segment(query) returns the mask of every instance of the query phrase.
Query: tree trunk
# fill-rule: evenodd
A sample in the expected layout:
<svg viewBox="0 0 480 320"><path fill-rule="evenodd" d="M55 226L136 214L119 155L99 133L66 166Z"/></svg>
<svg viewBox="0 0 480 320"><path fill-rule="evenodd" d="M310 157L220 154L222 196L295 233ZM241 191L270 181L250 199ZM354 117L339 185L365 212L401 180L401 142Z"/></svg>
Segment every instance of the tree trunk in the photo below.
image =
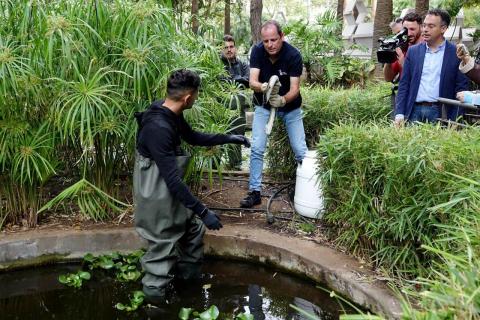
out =
<svg viewBox="0 0 480 320"><path fill-rule="evenodd" d="M255 44L261 41L261 37L262 13L263 5L262 0L251 0L250 9L250 21L252 40L253 44Z"/></svg>
<svg viewBox="0 0 480 320"><path fill-rule="evenodd" d="M340 26L337 33L337 34L340 38L342 33L343 27L343 18L344 4L344 0L337 0L337 4L336 13L337 19L340 23Z"/></svg>
<svg viewBox="0 0 480 320"><path fill-rule="evenodd" d="M415 3L415 12L419 14L419 15L423 17L425 15L429 8L429 0L416 0Z"/></svg>
<svg viewBox="0 0 480 320"><path fill-rule="evenodd" d="M376 53L379 45L378 40L379 38L384 37L390 34L390 29L389 24L392 20L392 15L393 5L392 0L377 0L376 2L374 18L372 52L372 59L377 63L377 55Z"/></svg>
<svg viewBox="0 0 480 320"><path fill-rule="evenodd" d="M344 4L344 0L339 0L337 1L336 14L337 18L340 22L341 20L343 25L343 18Z"/></svg>
<svg viewBox="0 0 480 320"><path fill-rule="evenodd" d="M192 22L192 32L196 34L198 34L199 24L198 18L199 6L198 0L192 0L191 16Z"/></svg>
<svg viewBox="0 0 480 320"><path fill-rule="evenodd" d="M230 34L231 30L230 13L230 0L225 0L225 8L224 13L225 17L224 24L224 33L225 35Z"/></svg>
<svg viewBox="0 0 480 320"><path fill-rule="evenodd" d="M172 0L171 3L171 4L173 11L174 11L178 10L179 4L179 0Z"/></svg>

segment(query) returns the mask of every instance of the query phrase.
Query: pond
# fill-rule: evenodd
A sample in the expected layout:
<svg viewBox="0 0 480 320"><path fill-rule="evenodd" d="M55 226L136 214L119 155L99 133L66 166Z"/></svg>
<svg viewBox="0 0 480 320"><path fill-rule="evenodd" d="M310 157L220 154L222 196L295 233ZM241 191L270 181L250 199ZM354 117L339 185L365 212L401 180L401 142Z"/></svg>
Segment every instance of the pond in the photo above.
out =
<svg viewBox="0 0 480 320"><path fill-rule="evenodd" d="M333 298L326 292L316 287L315 283L257 265L234 261L214 260L207 260L204 265L204 276L199 282L185 284L175 283L174 288L176 295L167 303L157 308L151 308L144 305L137 310L129 313L113 308L117 302L127 303L133 290L141 290L140 280L134 283L122 283L107 275L102 271L93 271L91 280L85 282L81 288L77 289L65 286L58 281L59 275L79 271L80 264L64 264L14 271L0 274L0 319L67 319L71 320L82 319L178 319L178 313L182 307L189 307L200 312L215 304L220 311L220 319L232 319L241 312L251 312L256 320L263 319L303 319L301 315L288 305L292 304L322 319L337 319L346 311L353 314L352 309Z"/></svg>

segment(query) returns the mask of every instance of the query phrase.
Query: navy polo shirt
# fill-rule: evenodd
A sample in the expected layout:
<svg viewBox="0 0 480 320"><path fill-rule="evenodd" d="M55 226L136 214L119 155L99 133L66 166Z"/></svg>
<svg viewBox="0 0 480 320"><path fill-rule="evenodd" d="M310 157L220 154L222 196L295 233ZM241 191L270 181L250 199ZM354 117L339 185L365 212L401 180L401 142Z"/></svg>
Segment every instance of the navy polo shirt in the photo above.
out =
<svg viewBox="0 0 480 320"><path fill-rule="evenodd" d="M281 96L285 95L290 89L290 77L300 77L303 70L303 64L301 54L295 47L284 41L277 60L274 64L270 60L262 42L254 46L251 53L250 62L250 68L255 68L260 69L259 80L260 83L268 82L271 76L276 75L279 77L281 85L279 92ZM288 103L282 108L279 110L284 111L288 111L301 107L302 101L300 93L294 100ZM255 105L263 106L269 110L269 106L265 100L264 104L264 94L260 92L254 92L254 101Z"/></svg>

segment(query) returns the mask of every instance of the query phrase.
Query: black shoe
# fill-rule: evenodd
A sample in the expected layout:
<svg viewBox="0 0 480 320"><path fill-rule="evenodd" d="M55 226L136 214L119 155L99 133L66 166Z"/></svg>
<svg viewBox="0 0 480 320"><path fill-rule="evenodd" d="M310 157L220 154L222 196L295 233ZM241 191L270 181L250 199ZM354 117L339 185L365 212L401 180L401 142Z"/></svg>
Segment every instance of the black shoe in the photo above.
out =
<svg viewBox="0 0 480 320"><path fill-rule="evenodd" d="M250 208L254 206L255 205L261 204L261 198L260 191L250 191L246 197L242 200L240 202L240 206L243 208Z"/></svg>

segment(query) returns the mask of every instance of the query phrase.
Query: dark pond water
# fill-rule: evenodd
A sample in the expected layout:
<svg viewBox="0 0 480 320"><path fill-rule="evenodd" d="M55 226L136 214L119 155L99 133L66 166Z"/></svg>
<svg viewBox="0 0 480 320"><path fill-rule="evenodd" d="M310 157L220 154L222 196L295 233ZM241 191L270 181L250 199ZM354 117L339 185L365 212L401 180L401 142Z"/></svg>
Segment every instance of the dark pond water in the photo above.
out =
<svg viewBox="0 0 480 320"><path fill-rule="evenodd" d="M131 313L115 310L114 305L118 302L127 303L129 294L135 290L141 290L141 283L120 283L100 272L94 272L91 280L84 283L83 287L79 289L70 288L58 283L58 276L65 273L79 271L80 265L60 265L23 270L0 274L0 319L67 319L72 320L89 319L178 319L178 312L183 307L189 307L202 312L212 305L216 305L220 311L220 319L232 319L234 314L248 310L254 315L256 320L265 319L304 319L288 305L293 304L323 319L338 319L344 310L352 312L348 307L340 305L337 300L330 298L329 294L317 288L314 283L256 265L238 262L216 260L206 262L204 266L205 277L198 283L186 285L176 284L175 289L177 295L167 304L159 308L142 307Z"/></svg>

